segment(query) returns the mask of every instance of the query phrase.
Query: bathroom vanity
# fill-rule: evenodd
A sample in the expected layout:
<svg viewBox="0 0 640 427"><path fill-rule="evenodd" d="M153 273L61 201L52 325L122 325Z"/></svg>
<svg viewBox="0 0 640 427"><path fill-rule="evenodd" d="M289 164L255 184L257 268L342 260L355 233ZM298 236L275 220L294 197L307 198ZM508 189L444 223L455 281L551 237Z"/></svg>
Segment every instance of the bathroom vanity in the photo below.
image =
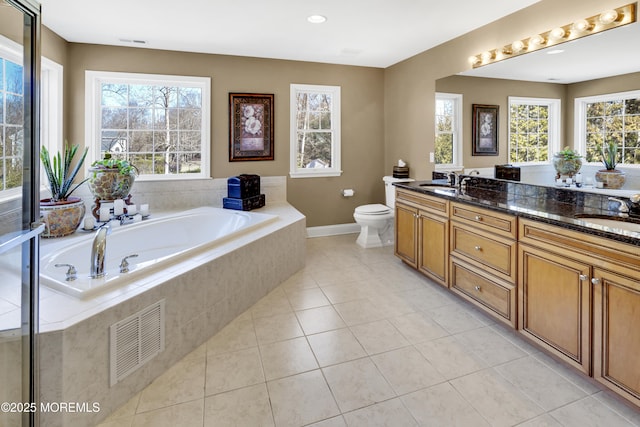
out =
<svg viewBox="0 0 640 427"><path fill-rule="evenodd" d="M634 325L640 324L640 220L620 216L617 203L603 195L482 178L470 178L462 189L437 185L426 181L396 185L396 255L406 263L513 328L532 341L627 399L640 407L640 335Z"/></svg>

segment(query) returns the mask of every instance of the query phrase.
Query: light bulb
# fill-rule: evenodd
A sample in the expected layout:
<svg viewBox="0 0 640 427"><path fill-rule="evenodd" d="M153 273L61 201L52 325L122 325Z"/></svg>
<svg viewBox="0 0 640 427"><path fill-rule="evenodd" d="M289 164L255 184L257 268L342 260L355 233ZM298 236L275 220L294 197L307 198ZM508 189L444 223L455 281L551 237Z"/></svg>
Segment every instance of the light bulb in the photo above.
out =
<svg viewBox="0 0 640 427"><path fill-rule="evenodd" d="M481 54L482 61L486 63L487 62L489 62L492 58L493 60L493 53L490 51L486 51Z"/></svg>
<svg viewBox="0 0 640 427"><path fill-rule="evenodd" d="M556 41L560 40L565 37L566 33L564 29L560 27L559 27L552 29L549 34L549 38L552 40Z"/></svg>
<svg viewBox="0 0 640 427"><path fill-rule="evenodd" d="M573 23L572 27L576 32L580 32L581 33L589 30L593 27L592 26L586 19L582 19L577 21Z"/></svg>
<svg viewBox="0 0 640 427"><path fill-rule="evenodd" d="M468 58L470 64L472 65L476 65L480 63L481 61L481 60L477 55L473 55Z"/></svg>
<svg viewBox="0 0 640 427"><path fill-rule="evenodd" d="M545 44L545 40L546 41L544 37L538 34L533 36L529 39L529 45L530 49L534 49L541 46Z"/></svg>
<svg viewBox="0 0 640 427"><path fill-rule="evenodd" d="M618 18L618 13L616 10L610 9L612 10L608 10L601 13L598 18L599 22L605 25L610 24L617 20Z"/></svg>
<svg viewBox="0 0 640 427"><path fill-rule="evenodd" d="M516 40L518 41L514 41L511 45L511 47L514 53L518 53L524 50L525 46L524 42L520 40Z"/></svg>

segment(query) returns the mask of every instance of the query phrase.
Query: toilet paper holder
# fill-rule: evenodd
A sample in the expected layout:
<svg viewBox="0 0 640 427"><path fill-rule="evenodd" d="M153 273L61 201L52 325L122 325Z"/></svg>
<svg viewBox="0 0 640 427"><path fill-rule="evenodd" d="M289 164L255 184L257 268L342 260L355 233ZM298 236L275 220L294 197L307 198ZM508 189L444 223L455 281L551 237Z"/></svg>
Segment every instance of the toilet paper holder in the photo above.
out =
<svg viewBox="0 0 640 427"><path fill-rule="evenodd" d="M356 194L355 193L353 189L341 189L341 195L346 198L347 197L352 197Z"/></svg>

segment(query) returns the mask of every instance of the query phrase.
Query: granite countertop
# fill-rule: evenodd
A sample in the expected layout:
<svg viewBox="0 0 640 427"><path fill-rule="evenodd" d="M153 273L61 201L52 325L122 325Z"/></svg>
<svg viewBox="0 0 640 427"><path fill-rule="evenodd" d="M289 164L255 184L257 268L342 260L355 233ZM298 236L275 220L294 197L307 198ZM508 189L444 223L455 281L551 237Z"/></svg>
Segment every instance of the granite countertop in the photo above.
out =
<svg viewBox="0 0 640 427"><path fill-rule="evenodd" d="M393 184L398 187L425 194L441 197L447 199L539 221L574 230L607 238L634 245L640 246L640 206L625 200L630 207L630 213L626 215L618 213L619 202L612 201L605 195L562 188L547 187L487 178L472 177L466 180L466 185L461 189L448 186L446 180L418 181ZM604 225L589 221L593 218L615 220L621 226Z"/></svg>

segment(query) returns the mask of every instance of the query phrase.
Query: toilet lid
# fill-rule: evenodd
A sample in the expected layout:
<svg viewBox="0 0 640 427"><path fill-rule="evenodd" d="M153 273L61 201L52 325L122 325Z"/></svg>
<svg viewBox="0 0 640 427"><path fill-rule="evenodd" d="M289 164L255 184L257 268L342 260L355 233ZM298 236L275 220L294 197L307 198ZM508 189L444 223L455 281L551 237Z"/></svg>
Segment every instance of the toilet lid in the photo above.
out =
<svg viewBox="0 0 640 427"><path fill-rule="evenodd" d="M388 206L381 204L369 204L367 205L360 206L355 209L355 212L360 214L377 215L388 214L392 210Z"/></svg>

